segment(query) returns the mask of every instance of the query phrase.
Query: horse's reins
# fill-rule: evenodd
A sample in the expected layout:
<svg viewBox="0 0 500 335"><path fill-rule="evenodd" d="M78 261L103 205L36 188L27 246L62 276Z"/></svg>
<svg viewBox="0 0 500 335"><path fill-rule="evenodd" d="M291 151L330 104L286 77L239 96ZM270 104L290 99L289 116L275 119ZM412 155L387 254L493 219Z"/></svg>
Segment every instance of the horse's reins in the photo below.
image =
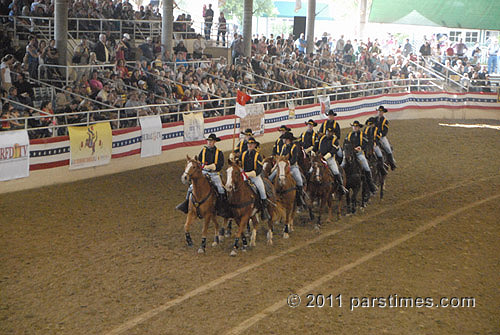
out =
<svg viewBox="0 0 500 335"><path fill-rule="evenodd" d="M200 210L200 206L202 205L209 199L213 192L211 187L210 185L210 189L208 193L205 198L204 197L201 201L197 201L195 196L194 193L194 189L192 193L191 191L191 196L190 198L196 210L196 213L199 219L202 219L203 217L201 214ZM191 175L192 174L187 174L191 180L193 179ZM205 176L202 177L206 178Z"/></svg>

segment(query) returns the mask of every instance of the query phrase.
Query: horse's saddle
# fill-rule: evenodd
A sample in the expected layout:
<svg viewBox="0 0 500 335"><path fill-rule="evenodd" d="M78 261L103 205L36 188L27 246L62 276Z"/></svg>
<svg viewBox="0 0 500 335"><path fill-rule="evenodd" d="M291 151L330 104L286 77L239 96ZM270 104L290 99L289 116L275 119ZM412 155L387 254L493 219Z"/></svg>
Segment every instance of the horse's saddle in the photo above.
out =
<svg viewBox="0 0 500 335"><path fill-rule="evenodd" d="M268 199L272 200L276 198L276 193L274 187L272 183L268 178L264 177L262 177L263 182L265 187L266 195ZM260 199L260 195L258 190L254 183L253 184L249 178L247 182L250 187L256 196L256 199Z"/></svg>

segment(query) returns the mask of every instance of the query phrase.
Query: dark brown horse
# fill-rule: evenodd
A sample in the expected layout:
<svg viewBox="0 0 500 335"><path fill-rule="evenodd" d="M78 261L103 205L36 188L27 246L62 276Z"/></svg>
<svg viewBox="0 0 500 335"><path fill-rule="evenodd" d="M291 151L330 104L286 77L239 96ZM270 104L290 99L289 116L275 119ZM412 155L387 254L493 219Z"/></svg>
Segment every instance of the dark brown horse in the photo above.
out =
<svg viewBox="0 0 500 335"><path fill-rule="evenodd" d="M243 250L247 250L247 243L246 238L243 232L251 217L253 226L252 228L250 246L256 246L256 235L258 223L258 219L257 215L258 211L258 195L253 191L248 183L244 181L242 174L242 168L235 162L229 160L229 166L227 170L227 180L225 188L228 193L228 200L233 212L233 216L238 228L235 238L235 242L230 256L236 256L240 237L242 240ZM279 205L275 204L268 207L271 218L268 222L268 227L267 238L268 244L272 244L272 223L280 220L285 215L283 210ZM270 200L276 200L276 195L273 189ZM266 182L270 184L269 180Z"/></svg>
<svg viewBox="0 0 500 335"><path fill-rule="evenodd" d="M363 186L364 182L363 183L364 178L361 166L357 159L355 150L351 144L347 142L344 146L345 164L344 169L346 176L346 188L350 191L346 194L347 214L354 214L356 211L358 194L362 187L366 193L368 189L367 186ZM366 197L362 196L363 205Z"/></svg>
<svg viewBox="0 0 500 335"><path fill-rule="evenodd" d="M380 190L379 195L381 201L384 195L384 185L388 170L386 164L379 161L375 154L373 145L370 145L366 151L365 150L366 157L369 163L371 170L373 173L373 180L375 184L379 186ZM381 151L384 156L384 161L387 162L387 158L384 150ZM370 193L368 192L367 196L369 197Z"/></svg>
<svg viewBox="0 0 500 335"><path fill-rule="evenodd" d="M192 183L193 187L190 197L188 212L184 227L185 231L186 244L191 247L193 243L190 233L190 228L195 219L198 218L203 220L202 239L200 248L198 250L199 253L204 253L206 246L206 237L209 224L212 220L215 226L215 233L214 244L217 244L220 239L218 225L216 218L216 210L215 206L216 200L216 195L208 180L202 173L201 163L195 159L186 156L187 160L185 170L181 177L181 181L185 184Z"/></svg>
<svg viewBox="0 0 500 335"><path fill-rule="evenodd" d="M318 218L316 226L316 229L319 229L321 225L321 215L324 209L328 209L328 220L331 221L333 213L333 199L335 192L335 187L334 178L325 160L323 160L321 155L313 156L311 160L312 168L312 173L310 174L307 186L308 192L310 197L313 202L317 202L318 208ZM340 199L339 201L338 212L340 211Z"/></svg>

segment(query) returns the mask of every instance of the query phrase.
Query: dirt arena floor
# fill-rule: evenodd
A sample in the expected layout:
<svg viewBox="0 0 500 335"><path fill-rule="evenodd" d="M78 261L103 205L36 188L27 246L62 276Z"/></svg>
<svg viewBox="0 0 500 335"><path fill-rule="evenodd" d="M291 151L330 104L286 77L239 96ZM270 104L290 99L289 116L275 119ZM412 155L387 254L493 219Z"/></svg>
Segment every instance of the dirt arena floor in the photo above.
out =
<svg viewBox="0 0 500 335"><path fill-rule="evenodd" d="M205 255L197 255L201 226L198 222L193 227L194 248L186 248L183 231L184 215L173 208L184 197L186 188L179 181L185 162L177 162L99 178L0 196L0 334L458 334L500 334L500 134L498 130L439 127L438 120L392 121L390 134L399 168L388 176L384 201L372 200L364 212L324 225L319 235L310 223L299 218L289 240L284 240L276 227L273 247L266 245L264 232L260 229L256 247L233 258L228 255L234 239L227 239L217 248L208 247ZM300 294L301 305L293 309L286 304L290 294ZM454 305L463 302L471 307L445 307L440 303L443 296ZM389 300L407 298L405 307L394 307ZM312 299L308 294L316 294L315 307L305 307ZM270 145L264 145L264 153L270 152Z"/></svg>

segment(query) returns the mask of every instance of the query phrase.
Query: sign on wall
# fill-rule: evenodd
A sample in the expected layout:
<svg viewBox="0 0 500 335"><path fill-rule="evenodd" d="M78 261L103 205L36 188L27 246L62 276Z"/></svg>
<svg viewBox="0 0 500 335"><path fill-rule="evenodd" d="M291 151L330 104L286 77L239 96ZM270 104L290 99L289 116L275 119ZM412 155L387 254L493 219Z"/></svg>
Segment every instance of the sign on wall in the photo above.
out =
<svg viewBox="0 0 500 335"><path fill-rule="evenodd" d="M17 131L0 132L0 181L5 181L20 178L29 177L29 139L27 130L15 130Z"/></svg>
<svg viewBox="0 0 500 335"><path fill-rule="evenodd" d="M246 110L247 114L245 117L240 119L240 130L244 130L248 128L252 129L254 136L259 136L264 134L265 120L265 112L263 104L246 104Z"/></svg>
<svg viewBox="0 0 500 335"><path fill-rule="evenodd" d="M188 142L193 141L204 140L204 123L203 112L194 112L192 113L187 113L183 114L184 126L184 141Z"/></svg>
<svg viewBox="0 0 500 335"><path fill-rule="evenodd" d="M111 159L112 149L112 133L109 121L105 122L88 126L74 127L68 127L70 140L70 169L77 169L96 166L105 165L109 163Z"/></svg>
<svg viewBox="0 0 500 335"><path fill-rule="evenodd" d="M162 125L160 115L154 116L140 117L141 133L141 157L147 157L160 155L162 151Z"/></svg>

